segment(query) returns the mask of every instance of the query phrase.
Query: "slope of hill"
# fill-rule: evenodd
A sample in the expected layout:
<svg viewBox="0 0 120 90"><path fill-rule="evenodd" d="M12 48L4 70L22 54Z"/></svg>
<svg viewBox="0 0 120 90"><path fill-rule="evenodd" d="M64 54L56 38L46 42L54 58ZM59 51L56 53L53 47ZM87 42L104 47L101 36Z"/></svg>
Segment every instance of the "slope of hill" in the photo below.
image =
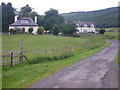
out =
<svg viewBox="0 0 120 90"><path fill-rule="evenodd" d="M79 21L94 22L97 28L98 27L117 27L118 25L118 9L120 9L120 7L111 7L113 8L108 8L106 9L93 11L83 12L78 12L64 13L63 16L64 16L66 20L70 20L75 22L76 21L81 20Z"/></svg>

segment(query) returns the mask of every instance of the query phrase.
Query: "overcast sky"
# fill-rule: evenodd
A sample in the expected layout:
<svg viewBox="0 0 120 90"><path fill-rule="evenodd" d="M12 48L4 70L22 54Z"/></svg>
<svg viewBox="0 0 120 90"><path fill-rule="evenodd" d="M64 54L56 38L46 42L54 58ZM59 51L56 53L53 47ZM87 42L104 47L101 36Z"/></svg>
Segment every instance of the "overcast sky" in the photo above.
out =
<svg viewBox="0 0 120 90"><path fill-rule="evenodd" d="M6 3L11 2L14 8L20 8L26 5L27 4L29 4L30 7L34 8L37 13L38 11L38 14L42 15L51 8L56 9L60 12L58 13L66 13L80 11L90 11L103 9L111 7L115 7L118 6L118 3L120 0L0 0L0 4L2 2Z"/></svg>

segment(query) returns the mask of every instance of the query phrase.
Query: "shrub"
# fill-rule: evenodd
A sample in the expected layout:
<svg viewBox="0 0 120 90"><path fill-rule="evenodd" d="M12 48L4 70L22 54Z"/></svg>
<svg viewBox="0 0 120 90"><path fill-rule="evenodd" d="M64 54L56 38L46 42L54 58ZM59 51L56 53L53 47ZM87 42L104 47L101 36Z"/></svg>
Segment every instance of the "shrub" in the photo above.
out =
<svg viewBox="0 0 120 90"><path fill-rule="evenodd" d="M33 28L29 28L28 30L30 34L33 32Z"/></svg>
<svg viewBox="0 0 120 90"><path fill-rule="evenodd" d="M52 29L52 31L53 35L58 35L59 31L59 25L55 24Z"/></svg>
<svg viewBox="0 0 120 90"><path fill-rule="evenodd" d="M9 30L10 34L16 34L17 32L17 30L16 30L12 28Z"/></svg>
<svg viewBox="0 0 120 90"><path fill-rule="evenodd" d="M100 34L104 34L105 33L105 29L101 29L100 32Z"/></svg>
<svg viewBox="0 0 120 90"><path fill-rule="evenodd" d="M17 32L16 28L15 30L14 28L13 34L16 34Z"/></svg>
<svg viewBox="0 0 120 90"><path fill-rule="evenodd" d="M74 34L70 36L74 37L80 37L80 35L78 34Z"/></svg>
<svg viewBox="0 0 120 90"><path fill-rule="evenodd" d="M42 35L44 31L44 27L42 26L40 26L37 31L37 34Z"/></svg>
<svg viewBox="0 0 120 90"><path fill-rule="evenodd" d="M53 33L51 32L53 31L49 30L49 34Z"/></svg>

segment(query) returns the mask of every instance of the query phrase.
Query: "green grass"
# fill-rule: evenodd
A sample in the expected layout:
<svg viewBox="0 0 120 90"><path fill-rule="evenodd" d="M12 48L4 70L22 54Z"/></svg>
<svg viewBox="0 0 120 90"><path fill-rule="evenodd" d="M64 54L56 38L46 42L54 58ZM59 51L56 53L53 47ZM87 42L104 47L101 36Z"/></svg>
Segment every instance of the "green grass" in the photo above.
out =
<svg viewBox="0 0 120 90"><path fill-rule="evenodd" d="M116 59L116 60L119 65L118 67L120 68L120 51L119 51L117 56Z"/></svg>
<svg viewBox="0 0 120 90"><path fill-rule="evenodd" d="M108 28L104 28L106 32L118 32L118 29L120 29L120 28Z"/></svg>
<svg viewBox="0 0 120 90"><path fill-rule="evenodd" d="M45 35L41 36L39 35L33 36L35 35L6 35L4 36L3 37L3 50L19 50L20 48L20 40L23 39L24 41L24 43L25 53L28 58L28 61L31 61L33 64L30 64L27 62L23 64L17 65L11 68L12 67L4 67L2 71L2 84L3 88L23 88L27 87L31 85L37 81L43 79L48 76L52 74L61 69L74 64L96 53L106 47L110 45L110 42L105 41L97 36L98 35L87 36L79 38L67 37L60 37ZM37 64L34 64L34 60L35 61L39 59L41 57L43 57L43 58L39 60L45 60L45 54L41 55L39 53L39 55L34 54L34 51L37 50L41 52L43 50L44 53L44 47L45 49L47 46L48 51L51 51L52 48L57 49L57 48L59 49L64 48L65 44L67 46L68 52L69 53L71 53L71 51L69 51L69 47L72 47L72 53L75 54L69 57L59 58L56 60L54 59L48 60L41 62L37 62ZM62 50L64 51L59 51L59 54L54 54L57 55L56 57L62 56L61 53L67 53L66 50L67 49ZM48 56L46 57L52 57L47 54ZM38 59L35 58L38 57ZM38 56L40 55L40 57Z"/></svg>
<svg viewBox="0 0 120 90"><path fill-rule="evenodd" d="M120 37L118 37L118 34L120 34L120 32L105 32L105 34L104 35L106 39L111 39L116 40L120 40Z"/></svg>
<svg viewBox="0 0 120 90"><path fill-rule="evenodd" d="M3 44L2 42L3 46L3 51L9 51L13 50L18 51L20 50L20 44L21 46L20 41L23 40L24 40L24 52L28 59L32 59L40 56L45 57L47 57L48 56L49 58L52 53L52 49L54 49L54 55L52 56L62 55L60 54L64 55L62 54L67 53L67 50L69 51L68 49L72 47L73 48L74 48L87 42L89 40L85 39L76 38L68 37L59 37L48 35L41 35L43 36L37 35L9 35L11 36L7 35L4 35L3 38ZM66 45L67 49L66 51L65 49L64 51ZM46 55L45 50L47 50L47 54ZM9 47L8 45L9 43Z"/></svg>
<svg viewBox="0 0 120 90"><path fill-rule="evenodd" d="M107 39L120 40L120 35L119 37L120 33L120 32L118 32L120 28L105 28L106 33L105 31L104 36L104 38Z"/></svg>

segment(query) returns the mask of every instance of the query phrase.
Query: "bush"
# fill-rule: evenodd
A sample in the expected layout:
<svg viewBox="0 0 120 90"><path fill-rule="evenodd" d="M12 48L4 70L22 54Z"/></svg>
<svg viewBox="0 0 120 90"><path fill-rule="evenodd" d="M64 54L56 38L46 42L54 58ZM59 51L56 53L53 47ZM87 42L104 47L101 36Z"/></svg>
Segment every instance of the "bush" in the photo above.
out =
<svg viewBox="0 0 120 90"><path fill-rule="evenodd" d="M33 28L29 28L28 30L30 34L33 32Z"/></svg>
<svg viewBox="0 0 120 90"><path fill-rule="evenodd" d="M105 33L105 29L101 29L100 32L100 34L104 34Z"/></svg>
<svg viewBox="0 0 120 90"><path fill-rule="evenodd" d="M53 35L58 35L59 31L59 25L55 24L52 29L52 31Z"/></svg>
<svg viewBox="0 0 120 90"><path fill-rule="evenodd" d="M49 30L49 34L53 33L51 32L53 31Z"/></svg>
<svg viewBox="0 0 120 90"><path fill-rule="evenodd" d="M9 30L10 34L16 34L17 32L17 30L16 30L12 28Z"/></svg>
<svg viewBox="0 0 120 90"><path fill-rule="evenodd" d="M13 32L13 34L16 34L17 32L16 28Z"/></svg>
<svg viewBox="0 0 120 90"><path fill-rule="evenodd" d="M44 31L44 27L40 26L37 31L37 34L42 35Z"/></svg>
<svg viewBox="0 0 120 90"><path fill-rule="evenodd" d="M70 36L74 37L80 37L80 35L78 34L74 34Z"/></svg>

